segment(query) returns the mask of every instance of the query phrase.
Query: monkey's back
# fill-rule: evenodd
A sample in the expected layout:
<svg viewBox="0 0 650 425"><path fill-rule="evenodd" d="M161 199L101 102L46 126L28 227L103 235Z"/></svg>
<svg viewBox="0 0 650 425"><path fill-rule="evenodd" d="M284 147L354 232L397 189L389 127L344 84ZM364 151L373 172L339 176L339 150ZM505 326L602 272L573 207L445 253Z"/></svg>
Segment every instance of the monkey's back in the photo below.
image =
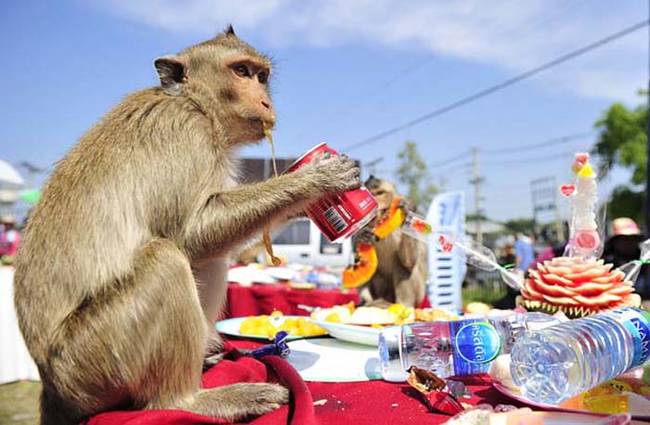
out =
<svg viewBox="0 0 650 425"><path fill-rule="evenodd" d="M181 230L183 221L188 213L182 206L191 204L193 181L209 179L200 170L209 167L210 158L192 159L192 164L178 163L180 144L186 140L176 138L188 124L197 127L196 120L201 120L186 102L166 96L154 88L133 94L108 113L81 138L79 142L57 166L45 186L42 198L30 216L16 264L15 283L15 302L21 329L31 353L38 362L44 362L50 338L64 318L101 290L129 274L134 252L145 242L156 236L175 238ZM188 138L186 149L197 149L190 144L197 138Z"/></svg>

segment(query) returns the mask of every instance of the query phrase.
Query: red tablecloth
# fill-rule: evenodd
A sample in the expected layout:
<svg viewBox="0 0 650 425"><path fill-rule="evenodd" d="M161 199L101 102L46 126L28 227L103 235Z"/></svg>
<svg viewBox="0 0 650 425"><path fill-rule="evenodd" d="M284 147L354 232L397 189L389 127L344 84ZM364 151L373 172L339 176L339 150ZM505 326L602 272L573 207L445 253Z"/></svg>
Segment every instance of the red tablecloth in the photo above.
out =
<svg viewBox="0 0 650 425"><path fill-rule="evenodd" d="M446 415L430 413L418 397L416 391L412 390L408 384L391 383L383 381L369 381L365 382L337 383L306 382L315 404L316 423L323 425L333 424L340 425L377 425L381 424L400 425L427 424L442 424L450 418ZM459 401L475 405L486 403L491 405L508 404L523 407L521 404L503 395L492 387L489 376L473 377L466 382L472 394L471 399L463 399ZM239 348L256 348L261 343L245 340L235 340L230 343Z"/></svg>
<svg viewBox="0 0 650 425"><path fill-rule="evenodd" d="M361 301L355 289L345 293L337 289L312 289L308 290L294 289L282 284L244 286L232 283L228 287L226 317L240 317L256 315L269 314L275 309L287 315L306 315L310 313L298 307L298 305L303 305L315 307L330 307L336 305L345 304L351 301L357 304Z"/></svg>
<svg viewBox="0 0 650 425"><path fill-rule="evenodd" d="M280 380L292 393L291 403L267 414L251 420L250 425L329 425L366 425L389 424L393 425L440 424L448 420L449 416L429 412L414 391L406 384L390 383L382 381L347 383L304 383L295 370L276 356L265 357L264 364L249 357L234 356L219 363L203 375L203 385L208 388L226 385L238 382L259 382ZM223 420L209 418L181 410L150 410L146 411L116 411L99 414L88 421L88 425L141 425L226 424ZM483 403L494 405L501 403L516 404L490 387L489 377L485 376L467 383L474 396L461 400L476 405ZM239 349L258 347L261 343L243 340L229 342Z"/></svg>

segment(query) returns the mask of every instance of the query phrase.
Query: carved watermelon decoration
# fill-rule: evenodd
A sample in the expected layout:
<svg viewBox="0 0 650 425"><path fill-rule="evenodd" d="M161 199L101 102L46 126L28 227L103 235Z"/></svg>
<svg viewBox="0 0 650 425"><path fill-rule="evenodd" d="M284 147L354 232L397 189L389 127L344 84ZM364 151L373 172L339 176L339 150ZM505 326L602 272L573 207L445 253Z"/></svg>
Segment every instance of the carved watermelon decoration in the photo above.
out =
<svg viewBox="0 0 650 425"><path fill-rule="evenodd" d="M573 318L596 314L602 311L627 306L638 307L642 303L639 295L634 293L633 283L625 280L625 274L619 270L611 270L613 266L609 264L604 264L603 260L587 260L577 257L558 257L538 265L536 270L530 270L530 276L525 282L517 303L530 311L541 311L552 313L563 311L568 317Z"/></svg>

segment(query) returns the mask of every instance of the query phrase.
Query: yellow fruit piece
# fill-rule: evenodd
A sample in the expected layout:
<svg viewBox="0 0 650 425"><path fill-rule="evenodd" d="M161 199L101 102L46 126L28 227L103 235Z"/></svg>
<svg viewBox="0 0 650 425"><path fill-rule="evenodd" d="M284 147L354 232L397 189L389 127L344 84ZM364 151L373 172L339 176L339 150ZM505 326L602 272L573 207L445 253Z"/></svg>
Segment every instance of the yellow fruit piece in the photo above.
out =
<svg viewBox="0 0 650 425"><path fill-rule="evenodd" d="M400 304L392 304L387 308L388 312L389 312L399 316L406 308L404 305Z"/></svg>
<svg viewBox="0 0 650 425"><path fill-rule="evenodd" d="M625 413L629 411L629 404L627 395L617 394L619 395L606 395L591 397L585 397L584 402L585 408L593 412L599 413L614 414Z"/></svg>
<svg viewBox="0 0 650 425"><path fill-rule="evenodd" d="M341 320L339 315L337 314L339 313L331 313L325 317L325 321L327 322L336 323L341 323Z"/></svg>

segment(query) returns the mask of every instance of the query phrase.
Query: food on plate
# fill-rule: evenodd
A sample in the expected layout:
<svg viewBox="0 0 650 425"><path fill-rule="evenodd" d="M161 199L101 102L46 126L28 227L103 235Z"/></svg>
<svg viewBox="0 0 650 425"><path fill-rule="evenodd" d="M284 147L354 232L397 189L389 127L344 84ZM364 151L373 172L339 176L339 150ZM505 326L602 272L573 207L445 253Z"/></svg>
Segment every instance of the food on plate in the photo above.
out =
<svg viewBox="0 0 650 425"><path fill-rule="evenodd" d="M355 264L347 267L343 272L342 277L342 283L344 288L356 288L368 282L374 274L377 268L378 262L375 248L372 244L364 243L358 243L356 247L355 258Z"/></svg>
<svg viewBox="0 0 650 425"><path fill-rule="evenodd" d="M349 303L344 305L339 305L329 308L318 308L311 313L311 318L317 321L337 323L347 323L351 317L352 313L355 309L354 302Z"/></svg>
<svg viewBox="0 0 650 425"><path fill-rule="evenodd" d="M281 312L275 311L270 315L252 316L242 321L239 331L242 335L264 337L272 340L278 331L286 331L292 336L318 336L327 334L325 330L303 317L285 317Z"/></svg>
<svg viewBox="0 0 650 425"><path fill-rule="evenodd" d="M451 312L443 309L435 308L426 308L424 309L415 309L415 320L421 322L444 321L451 321L458 320L458 316Z"/></svg>
<svg viewBox="0 0 650 425"><path fill-rule="evenodd" d="M493 308L487 304L480 302L469 302L465 307L465 313L470 314L486 314Z"/></svg>
<svg viewBox="0 0 650 425"><path fill-rule="evenodd" d="M317 321L355 325L360 325L378 327L411 323L415 321L432 321L457 320L458 316L445 310L436 308L416 309L399 304L392 304L386 308L370 307L355 307L353 303L349 303L345 305L336 306L329 308L318 308L311 313L311 318Z"/></svg>
<svg viewBox="0 0 650 425"><path fill-rule="evenodd" d="M579 257L557 257L539 264L536 269L530 271L530 276L524 283L520 296L517 300L518 304L530 311L540 311L550 313L561 311L570 318L576 318L596 314L605 310L623 307L640 307L641 300L640 296L634 293L633 282L625 280L625 274L620 270L612 270L612 264L604 264L603 260L587 259Z"/></svg>
<svg viewBox="0 0 650 425"><path fill-rule="evenodd" d="M352 314L347 324L370 325L382 325L395 324L398 319L398 315L388 310L376 307L358 307Z"/></svg>

